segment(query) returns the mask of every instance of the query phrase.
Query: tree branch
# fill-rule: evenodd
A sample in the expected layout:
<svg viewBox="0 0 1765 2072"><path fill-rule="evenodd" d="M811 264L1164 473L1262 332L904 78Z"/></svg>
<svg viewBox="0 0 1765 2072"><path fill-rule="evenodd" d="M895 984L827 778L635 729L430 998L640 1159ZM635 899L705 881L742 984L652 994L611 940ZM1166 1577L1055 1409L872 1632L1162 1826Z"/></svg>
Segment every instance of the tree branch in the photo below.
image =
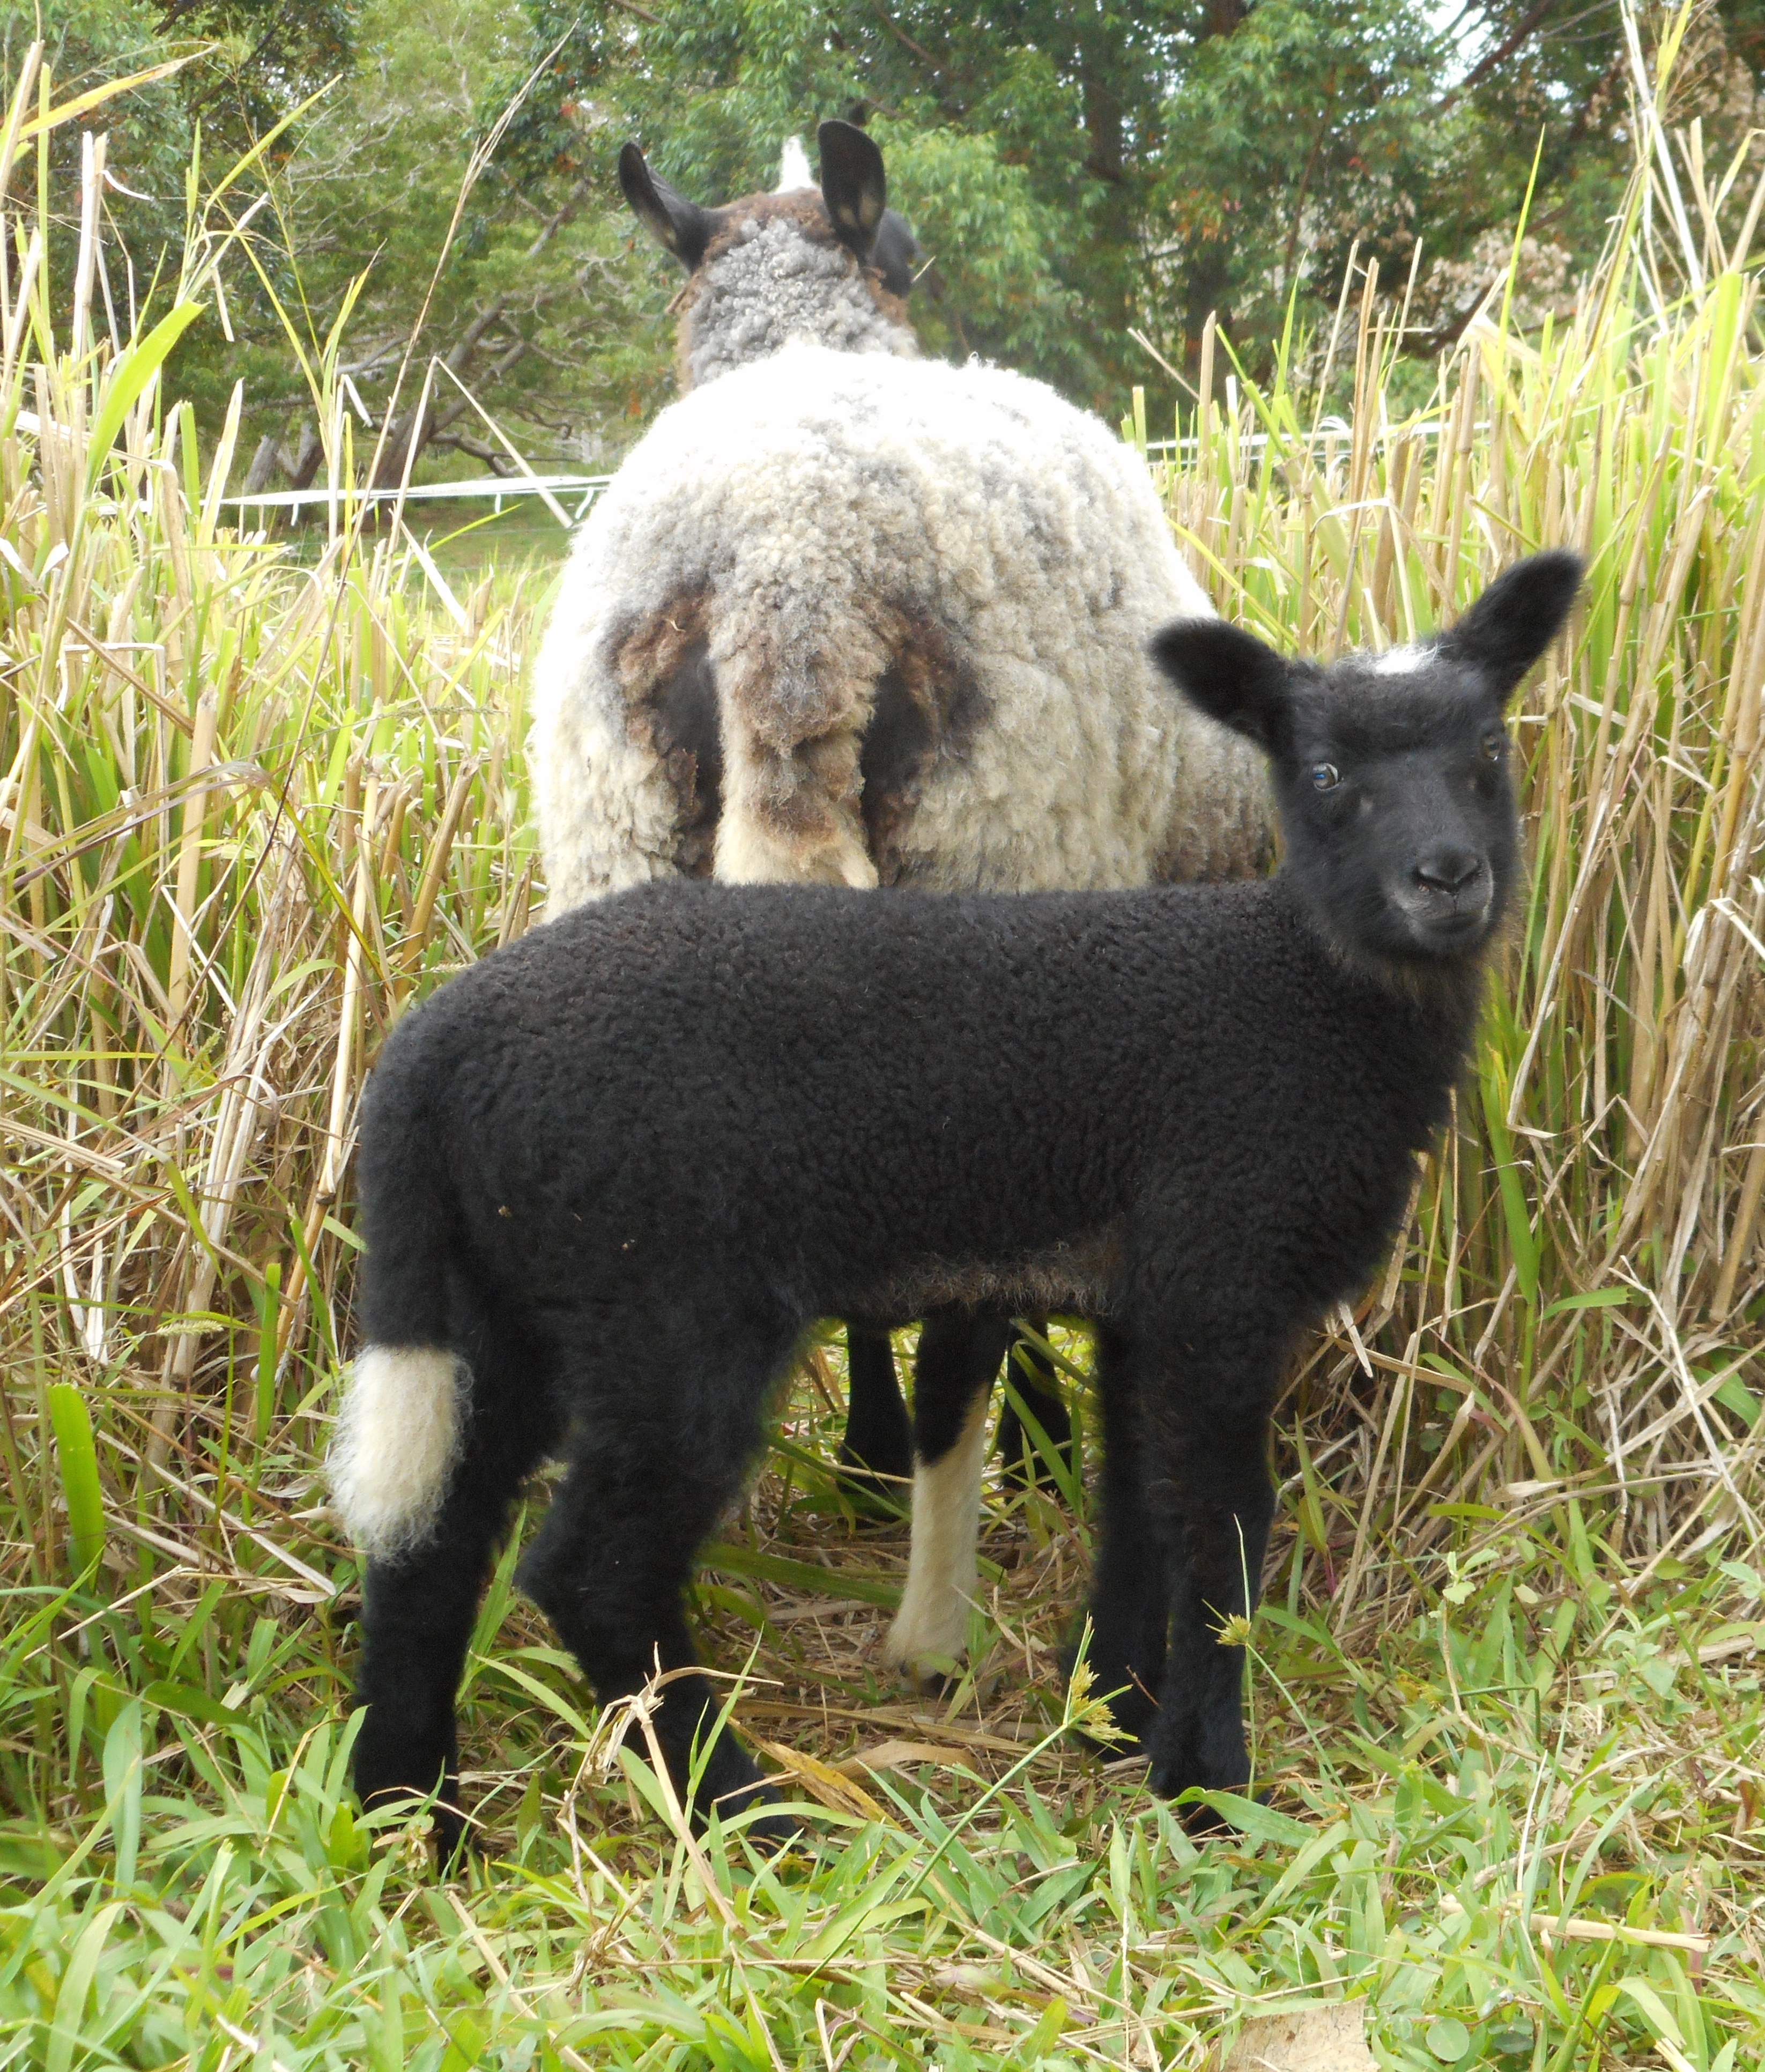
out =
<svg viewBox="0 0 1765 2072"><path fill-rule="evenodd" d="M1467 76L1446 93L1430 111L1435 117L1443 113L1458 100L1472 90L1523 46L1555 7L1558 0L1541 0L1499 46L1480 60Z"/></svg>
<svg viewBox="0 0 1765 2072"><path fill-rule="evenodd" d="M932 54L906 33L893 18L879 0L872 0L873 10L884 26L908 51L935 73L943 76L945 68Z"/></svg>

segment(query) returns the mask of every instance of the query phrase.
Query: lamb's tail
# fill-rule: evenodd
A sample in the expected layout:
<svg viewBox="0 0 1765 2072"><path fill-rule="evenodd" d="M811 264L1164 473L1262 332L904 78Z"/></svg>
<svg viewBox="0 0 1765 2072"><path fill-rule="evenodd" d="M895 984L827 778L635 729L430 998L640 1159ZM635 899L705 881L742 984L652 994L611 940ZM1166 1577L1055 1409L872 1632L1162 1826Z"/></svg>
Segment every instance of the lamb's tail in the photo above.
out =
<svg viewBox="0 0 1765 2072"><path fill-rule="evenodd" d="M421 1073L389 1054L376 1073L363 1120L358 1164L363 1228L367 1242L360 1305L364 1345L354 1362L326 1464L334 1503L355 1543L371 1558L389 1560L420 1546L431 1536L459 1453L469 1399L470 1370L447 1342L451 1190L437 1153L438 1137L422 1109Z"/></svg>

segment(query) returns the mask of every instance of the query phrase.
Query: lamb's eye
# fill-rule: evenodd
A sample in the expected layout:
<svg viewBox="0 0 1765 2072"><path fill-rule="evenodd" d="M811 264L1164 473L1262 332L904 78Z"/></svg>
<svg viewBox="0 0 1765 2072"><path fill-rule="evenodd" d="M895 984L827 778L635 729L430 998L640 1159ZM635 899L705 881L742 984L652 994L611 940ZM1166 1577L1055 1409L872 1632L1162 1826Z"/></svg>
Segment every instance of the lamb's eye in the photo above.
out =
<svg viewBox="0 0 1765 2072"><path fill-rule="evenodd" d="M1485 734L1481 742L1481 751L1485 759L1492 763L1498 762L1500 758L1505 742L1505 734L1499 730L1495 730Z"/></svg>
<svg viewBox="0 0 1765 2072"><path fill-rule="evenodd" d="M1317 791L1324 791L1335 788L1340 782L1340 774L1336 765L1323 763L1311 767L1310 774L1312 784Z"/></svg>

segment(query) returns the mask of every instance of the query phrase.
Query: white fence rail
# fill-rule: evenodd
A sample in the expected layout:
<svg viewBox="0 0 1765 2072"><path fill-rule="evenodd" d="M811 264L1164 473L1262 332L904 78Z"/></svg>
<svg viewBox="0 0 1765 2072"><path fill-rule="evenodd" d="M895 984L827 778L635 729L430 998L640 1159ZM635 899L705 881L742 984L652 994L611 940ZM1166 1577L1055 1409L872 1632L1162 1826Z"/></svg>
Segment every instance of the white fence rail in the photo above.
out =
<svg viewBox="0 0 1765 2072"><path fill-rule="evenodd" d="M581 519L612 479L611 475L524 475L483 478L381 489L332 486L302 489L285 489L224 496L223 504L238 509L281 509L291 514L303 508L350 503L409 503L433 500L474 500L494 501L496 514L501 514L505 500L539 495L556 509L560 500L577 500L570 522Z"/></svg>
<svg viewBox="0 0 1765 2072"><path fill-rule="evenodd" d="M521 475L413 485L405 488L371 489L331 486L227 495L222 503L242 512L251 508L295 513L303 508L351 502L374 504L453 500L489 500L500 516L507 500L539 495L565 524L581 520L614 478L610 475ZM1197 452L1198 442L1192 438L1147 441L1147 458L1167 462ZM1326 416L1312 428L1307 442L1352 437L1352 426L1340 416ZM1429 437L1437 436L1440 427L1430 421L1389 426L1380 436ZM1246 450L1261 451L1269 444L1267 434L1239 432L1238 442ZM574 510L563 509L573 500Z"/></svg>

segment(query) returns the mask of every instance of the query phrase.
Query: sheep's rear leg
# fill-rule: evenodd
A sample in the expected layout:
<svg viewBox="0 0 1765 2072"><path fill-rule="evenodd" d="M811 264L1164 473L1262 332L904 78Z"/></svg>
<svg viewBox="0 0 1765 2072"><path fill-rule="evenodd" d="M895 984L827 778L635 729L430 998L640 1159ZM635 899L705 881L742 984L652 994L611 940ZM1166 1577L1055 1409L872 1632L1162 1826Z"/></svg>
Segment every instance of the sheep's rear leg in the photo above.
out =
<svg viewBox="0 0 1765 2072"><path fill-rule="evenodd" d="M657 1672L683 1671L662 1686L652 1723L673 1785L683 1806L701 1819L714 1803L725 1817L778 1797L732 1732L721 1733L707 1750L722 1700L698 1666L681 1601L700 1548L740 1488L743 1465L760 1437L757 1417L749 1414L739 1443L701 1423L691 1434L690 1452L679 1433L590 1420L573 1449L573 1466L519 1571L522 1586L546 1614L579 1662L602 1706L638 1692ZM783 1816L753 1820L745 1831L756 1840L779 1845L798 1832L794 1822ZM692 1783L696 1762L701 1770L696 1792Z"/></svg>
<svg viewBox="0 0 1765 2072"><path fill-rule="evenodd" d="M357 1700L367 1708L354 1750L354 1782L364 1807L436 1792L434 1827L444 1868L457 1855L466 1832L459 1803L454 1701L482 1590L523 1479L538 1464L552 1434L548 1400L532 1369L515 1372L511 1362L487 1352L474 1363L472 1399L459 1460L431 1536L418 1548L391 1560L370 1559L365 1569Z"/></svg>
<svg viewBox="0 0 1765 2072"><path fill-rule="evenodd" d="M885 1659L921 1677L933 1674L964 1651L969 1611L978 1584L976 1553L987 1415L991 1390L1013 1328L1007 1317L953 1313L928 1318L922 1326L916 1371L913 1420L914 1466L911 1550L907 1585L885 1645Z"/></svg>
<svg viewBox="0 0 1765 2072"><path fill-rule="evenodd" d="M878 1326L848 1322L847 1332L849 1383L848 1419L839 1457L842 1478L855 1494L868 1498L905 1499L913 1470L913 1436L888 1331Z"/></svg>

